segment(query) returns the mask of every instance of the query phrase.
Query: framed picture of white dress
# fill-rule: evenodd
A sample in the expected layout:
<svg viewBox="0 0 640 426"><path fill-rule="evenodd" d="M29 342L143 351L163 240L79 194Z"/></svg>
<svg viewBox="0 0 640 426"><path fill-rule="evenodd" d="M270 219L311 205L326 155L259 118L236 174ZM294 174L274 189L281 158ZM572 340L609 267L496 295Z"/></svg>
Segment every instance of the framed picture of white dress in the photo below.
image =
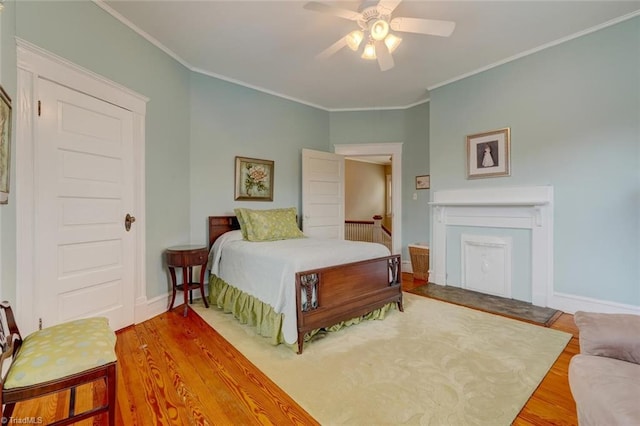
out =
<svg viewBox="0 0 640 426"><path fill-rule="evenodd" d="M466 136L467 175L467 179L508 176L510 175L510 127Z"/></svg>

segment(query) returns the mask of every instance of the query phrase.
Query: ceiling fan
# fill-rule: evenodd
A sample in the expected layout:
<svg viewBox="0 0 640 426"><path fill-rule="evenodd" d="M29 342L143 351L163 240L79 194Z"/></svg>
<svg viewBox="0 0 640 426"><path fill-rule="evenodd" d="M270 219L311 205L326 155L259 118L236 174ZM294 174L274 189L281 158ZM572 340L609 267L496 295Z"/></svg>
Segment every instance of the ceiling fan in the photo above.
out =
<svg viewBox="0 0 640 426"><path fill-rule="evenodd" d="M317 56L321 58L327 58L346 46L356 52L364 40L365 42L361 58L373 60L377 59L379 67L383 71L393 68L395 64L391 54L403 40L389 31L406 32L447 37L451 35L455 28L455 22L450 21L400 17L390 18L393 12L402 0L380 0L377 5L364 8L361 12L345 9L314 1L309 2L304 5L305 9L329 14L356 22L360 28L351 32L326 49Z"/></svg>

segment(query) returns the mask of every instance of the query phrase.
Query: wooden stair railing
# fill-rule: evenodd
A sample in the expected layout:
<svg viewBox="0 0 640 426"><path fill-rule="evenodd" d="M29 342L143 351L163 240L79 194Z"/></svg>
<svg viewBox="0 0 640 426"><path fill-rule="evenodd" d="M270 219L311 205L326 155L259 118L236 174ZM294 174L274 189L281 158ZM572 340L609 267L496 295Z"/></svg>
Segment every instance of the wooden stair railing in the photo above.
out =
<svg viewBox="0 0 640 426"><path fill-rule="evenodd" d="M379 243L385 245L391 250L391 233L382 223L382 216L378 215L373 216L373 221L345 220L345 240L362 241Z"/></svg>

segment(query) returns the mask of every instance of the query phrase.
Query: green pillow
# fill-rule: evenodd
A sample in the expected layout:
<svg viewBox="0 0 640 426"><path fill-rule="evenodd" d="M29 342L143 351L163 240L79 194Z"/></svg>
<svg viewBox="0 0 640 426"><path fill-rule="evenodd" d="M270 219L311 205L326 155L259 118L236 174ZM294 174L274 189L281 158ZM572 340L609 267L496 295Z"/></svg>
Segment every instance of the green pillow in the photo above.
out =
<svg viewBox="0 0 640 426"><path fill-rule="evenodd" d="M245 218L245 211L249 210L250 209L242 208L238 208L234 209L234 213L235 213L239 224L242 235L245 240L247 239L247 224Z"/></svg>
<svg viewBox="0 0 640 426"><path fill-rule="evenodd" d="M247 230L247 239L250 241L271 241L305 237L298 227L296 217L296 208L288 208L265 210L252 210L246 209L242 212Z"/></svg>

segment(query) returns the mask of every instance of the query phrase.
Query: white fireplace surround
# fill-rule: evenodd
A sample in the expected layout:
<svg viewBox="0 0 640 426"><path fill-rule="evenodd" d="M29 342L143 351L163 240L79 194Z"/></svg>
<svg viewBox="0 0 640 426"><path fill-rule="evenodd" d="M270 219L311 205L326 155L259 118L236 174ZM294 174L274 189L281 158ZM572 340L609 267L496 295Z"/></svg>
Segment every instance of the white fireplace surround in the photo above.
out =
<svg viewBox="0 0 640 426"><path fill-rule="evenodd" d="M553 186L531 186L529 187L514 187L450 190L434 191L432 205L432 246L430 250L432 260L431 281L437 284L446 285L446 244L447 226L454 226L524 229L531 229L531 265L532 305L548 307L549 298L553 293Z"/></svg>

